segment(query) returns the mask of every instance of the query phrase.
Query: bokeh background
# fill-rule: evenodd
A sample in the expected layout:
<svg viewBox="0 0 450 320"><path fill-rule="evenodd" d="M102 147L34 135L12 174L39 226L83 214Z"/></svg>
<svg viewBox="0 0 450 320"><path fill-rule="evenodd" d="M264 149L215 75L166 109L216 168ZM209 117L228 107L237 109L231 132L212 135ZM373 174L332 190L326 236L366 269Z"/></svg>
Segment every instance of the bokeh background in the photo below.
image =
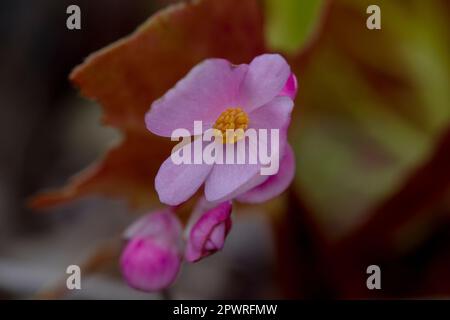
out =
<svg viewBox="0 0 450 320"><path fill-rule="evenodd" d="M236 298L450 298L450 44L449 1L398 0L382 1L338 0L323 1L267 0L201 0L182 13L160 16L159 29L143 31L153 43L146 47L136 40L127 54L138 57L148 53L149 62L139 69L132 63L120 64L125 51L115 50L111 56L120 57L87 69L85 79L80 81L83 93L96 100L84 98L68 79L71 70L90 54L131 33L155 12L178 1L157 0L35 1L1 1L0 13L0 297L7 299L49 298L85 299ZM139 150L158 149L160 141L146 140L133 149L133 155L116 162L101 186L82 182L77 188L33 198L40 191L65 186L68 178L102 158L106 152L129 140L128 125L120 125L128 111L139 120L144 106L166 90L199 60L211 56L225 57L236 63L248 62L255 55L266 51L282 52L289 61L299 80L299 90L289 138L296 152L297 172L291 188L280 197L262 206L236 206L233 229L222 252L194 265L185 265L175 285L163 294L144 294L128 288L121 279L117 264L122 230L141 213L158 206L151 188L152 175L144 168L157 167L166 154L141 154ZM95 88L108 88L113 92L133 92L139 88L139 100L115 106L108 104L115 96L96 96ZM66 267L71 264L82 265L82 291L64 291ZM382 290L370 291L366 289L366 267L372 264L380 265L382 273ZM66 7L71 4L80 5L82 14L82 30L66 30ZM369 4L377 4L381 7L382 30L368 30L366 9ZM148 88L138 80L160 78L157 86ZM105 87L89 87L89 79L100 79ZM208 25L216 32L214 37L202 35ZM126 74L131 80L124 83L114 72ZM123 85L121 90L109 88L108 83ZM111 178L117 167L121 173Z"/></svg>

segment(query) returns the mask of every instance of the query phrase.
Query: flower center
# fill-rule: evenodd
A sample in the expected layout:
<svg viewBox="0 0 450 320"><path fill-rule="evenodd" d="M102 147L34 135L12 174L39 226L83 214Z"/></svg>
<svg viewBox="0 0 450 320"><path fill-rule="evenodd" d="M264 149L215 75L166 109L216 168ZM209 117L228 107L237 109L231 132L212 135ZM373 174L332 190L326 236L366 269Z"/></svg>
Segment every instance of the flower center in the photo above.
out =
<svg viewBox="0 0 450 320"><path fill-rule="evenodd" d="M239 140L244 136L244 133L248 126L249 120L248 115L241 108L237 107L238 108L228 108L224 111L220 115L213 126L213 128L217 130L217 134L222 137L222 143L234 143ZM227 132L227 130L233 130L233 132Z"/></svg>

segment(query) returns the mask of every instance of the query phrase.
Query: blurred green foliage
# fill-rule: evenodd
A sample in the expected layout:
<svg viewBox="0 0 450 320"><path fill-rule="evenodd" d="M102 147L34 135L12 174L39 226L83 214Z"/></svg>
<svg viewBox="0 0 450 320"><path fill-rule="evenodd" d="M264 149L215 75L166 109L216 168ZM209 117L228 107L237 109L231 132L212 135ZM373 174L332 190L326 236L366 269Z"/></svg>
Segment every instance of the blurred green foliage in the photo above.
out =
<svg viewBox="0 0 450 320"><path fill-rule="evenodd" d="M319 16L325 2L324 0L266 0L266 38L269 45L274 49L289 52L296 52L306 43L319 23Z"/></svg>
<svg viewBox="0 0 450 320"><path fill-rule="evenodd" d="M306 64L295 57L290 60L298 77L300 85L290 140L296 152L297 162L296 189L331 236L347 230L368 216L374 208L402 187L405 180L419 166L429 159L442 132L449 127L450 117L449 74L449 33L448 12L444 1L376 1L381 8L382 30L370 30L366 29L366 8L373 2L357 0L341 0L331 2L325 23L313 48L309 49L310 58ZM293 9L280 5L277 10L290 10L286 15L294 16ZM302 1L298 1L298 5L303 7ZM291 44L297 43L292 37Z"/></svg>

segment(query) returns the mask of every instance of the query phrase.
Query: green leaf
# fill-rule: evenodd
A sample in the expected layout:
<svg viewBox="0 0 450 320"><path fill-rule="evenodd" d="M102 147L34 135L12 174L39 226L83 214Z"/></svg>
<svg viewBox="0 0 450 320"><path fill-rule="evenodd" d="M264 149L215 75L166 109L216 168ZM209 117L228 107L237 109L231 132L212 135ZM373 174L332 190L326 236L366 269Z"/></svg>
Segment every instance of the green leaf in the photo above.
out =
<svg viewBox="0 0 450 320"><path fill-rule="evenodd" d="M314 211L315 218L322 224L328 235L342 236L370 216L382 204L403 188L405 181L433 156L441 135L450 128L448 34L448 15L442 1L384 1L382 7L382 31L368 30L365 25L366 9L371 0L336 0L328 13L330 17L319 40L315 45L314 54L307 65L303 65L296 60L291 60L293 71L299 79L300 87L290 131L290 140L296 153L297 167L295 186L307 207ZM407 208L408 204L400 203L398 208Z"/></svg>
<svg viewBox="0 0 450 320"><path fill-rule="evenodd" d="M266 14L267 20L265 32L267 42L271 48L291 53L295 52L301 48L309 39L320 21L319 17L325 2L324 0L266 0Z"/></svg>

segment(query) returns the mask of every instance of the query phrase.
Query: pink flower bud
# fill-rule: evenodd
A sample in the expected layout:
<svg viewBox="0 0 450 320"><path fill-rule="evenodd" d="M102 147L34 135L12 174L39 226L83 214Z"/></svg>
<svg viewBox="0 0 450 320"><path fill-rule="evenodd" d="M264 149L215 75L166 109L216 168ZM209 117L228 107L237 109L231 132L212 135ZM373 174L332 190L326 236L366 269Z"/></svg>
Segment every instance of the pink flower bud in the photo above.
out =
<svg viewBox="0 0 450 320"><path fill-rule="evenodd" d="M181 225L175 214L169 210L165 210L146 215L130 226L125 232L125 236L129 241L121 255L120 264L122 273L128 284L133 288L148 292L161 290L172 284L176 277L179 271L181 263Z"/></svg>
<svg viewBox="0 0 450 320"><path fill-rule="evenodd" d="M287 96L294 100L297 94L298 86L297 78L296 77L294 73L291 73L285 85L281 91L279 95L283 96Z"/></svg>
<svg viewBox="0 0 450 320"><path fill-rule="evenodd" d="M212 208L208 208L208 203L204 200L201 202L196 210L191 217L190 225L187 230L187 243L185 253L185 259L190 262L195 262L222 249L226 238L231 228L231 212L232 206L230 201L224 202Z"/></svg>

